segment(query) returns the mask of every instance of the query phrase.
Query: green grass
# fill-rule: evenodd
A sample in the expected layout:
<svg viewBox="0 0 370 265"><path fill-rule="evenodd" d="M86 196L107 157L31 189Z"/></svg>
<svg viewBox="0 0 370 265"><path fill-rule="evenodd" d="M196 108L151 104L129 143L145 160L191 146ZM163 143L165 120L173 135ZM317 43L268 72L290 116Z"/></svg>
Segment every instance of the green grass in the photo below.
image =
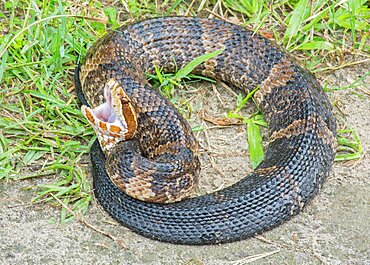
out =
<svg viewBox="0 0 370 265"><path fill-rule="evenodd" d="M213 82L215 81L205 77L192 74L191 73L197 66L201 64L207 60L216 56L222 53L222 49L210 53L202 55L194 59L182 68L177 70L176 73L163 73L161 69L155 66L155 70L156 74L154 75L148 75L149 80L153 81L153 87L158 89L165 97L172 98L174 93L175 87L179 87L181 86L180 82L184 79L198 79Z"/></svg>
<svg viewBox="0 0 370 265"><path fill-rule="evenodd" d="M297 0L259 1L255 0L193 1L143 1L133 0L117 2L117 7L104 5L98 2L87 2L85 6L63 1L29 1L21 0L0 2L0 179L19 180L42 177L44 184L29 188L35 189L35 201L54 201L52 194L77 211L85 212L92 198L91 188L85 170L88 162L87 157L89 147L95 138L93 131L87 124L79 110L72 82L73 69L91 44L108 29L137 20L155 16L172 15L196 15L204 17L212 14L239 22L239 23L274 39L289 51L294 52L295 57L306 67L312 71L319 74L369 60L370 14L369 5L363 0L333 1L321 0L317 1ZM156 75L152 77L166 96L170 97L184 112L191 113L191 104L182 102L174 93L174 88L184 84L180 79L189 77L189 69L184 68L174 75L161 73L159 68ZM256 160L252 158L253 167L261 158L261 144L259 125L265 125L261 114L253 114L249 117L242 117L238 112L248 101L241 96L237 100L237 105L233 115L242 119L248 126L248 140L251 146L256 146ZM346 131L338 137L340 146L339 160L358 159L362 151L360 142L355 132ZM326 86L326 90L334 93L338 90L346 89L362 97L368 97L362 89L365 77L360 77L348 87L334 87ZM71 217L67 212L61 211L62 220L67 220ZM202 126L195 126L194 130L203 130Z"/></svg>

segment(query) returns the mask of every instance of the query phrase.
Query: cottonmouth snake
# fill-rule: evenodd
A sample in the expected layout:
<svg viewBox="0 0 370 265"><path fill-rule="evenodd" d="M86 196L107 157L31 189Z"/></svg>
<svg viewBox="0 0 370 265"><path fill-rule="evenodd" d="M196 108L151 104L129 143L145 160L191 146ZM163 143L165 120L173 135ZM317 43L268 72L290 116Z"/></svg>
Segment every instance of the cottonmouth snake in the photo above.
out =
<svg viewBox="0 0 370 265"><path fill-rule="evenodd" d="M209 244L239 240L273 228L297 214L317 193L332 166L336 142L336 127L330 104L319 84L312 74L296 65L288 55L265 38L236 25L213 19L204 19L192 17L166 17L152 19L125 26L109 33L93 45L81 66L76 68L75 81L79 98L83 104L95 109L83 108L85 115L98 133L104 153L96 140L91 149L91 156L94 191L99 202L113 218L134 231L150 238L180 244ZM166 72L174 72L195 58L222 48L223 52L195 68L194 73L221 80L245 91L259 86L254 98L269 124L270 139L264 159L254 172L235 184L217 192L168 204L153 202L167 202L179 199L174 192L181 192L181 186L191 191L199 173L198 146L188 124L166 99L150 86L144 73L153 73L155 64ZM161 185L163 181L171 187Z"/></svg>

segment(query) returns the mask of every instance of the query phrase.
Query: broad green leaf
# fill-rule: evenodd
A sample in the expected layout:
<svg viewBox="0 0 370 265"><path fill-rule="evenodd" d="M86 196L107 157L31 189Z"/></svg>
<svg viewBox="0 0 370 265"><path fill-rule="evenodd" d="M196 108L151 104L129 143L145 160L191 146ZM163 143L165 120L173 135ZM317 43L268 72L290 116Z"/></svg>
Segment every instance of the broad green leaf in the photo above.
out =
<svg viewBox="0 0 370 265"><path fill-rule="evenodd" d="M196 58L191 61L185 66L181 69L179 70L175 76L175 78L180 79L185 77L193 71L195 67L196 67L207 60L216 56L220 54L225 50L223 49L219 49L215 51L207 54L202 55Z"/></svg>
<svg viewBox="0 0 370 265"><path fill-rule="evenodd" d="M247 123L247 131L248 145L250 156L251 162L253 169L257 167L263 159L264 155L263 150L261 133L258 125L254 124L252 120L248 120Z"/></svg>
<svg viewBox="0 0 370 265"><path fill-rule="evenodd" d="M354 154L339 154L335 156L335 161L344 161L353 160L357 160L361 158L361 154L357 153L352 153Z"/></svg>
<svg viewBox="0 0 370 265"><path fill-rule="evenodd" d="M4 54L1 59L0 66L0 83L1 83L5 69L7 62L8 54L6 50L4 53Z"/></svg>
<svg viewBox="0 0 370 265"><path fill-rule="evenodd" d="M197 132L204 131L204 127L200 125L196 125L192 127L192 131L195 132Z"/></svg>
<svg viewBox="0 0 370 265"><path fill-rule="evenodd" d="M325 41L312 41L310 42L304 43L296 47L298 48L295 49L302 50L318 50L316 49L325 50L334 50L334 45L329 42Z"/></svg>
<svg viewBox="0 0 370 265"><path fill-rule="evenodd" d="M308 0L300 0L295 7L294 12L293 10L292 15L290 18L289 24L283 38L285 40L283 41L288 41L287 46L288 48L290 45L291 40L295 38L297 35L302 23L305 18L306 9L308 6Z"/></svg>

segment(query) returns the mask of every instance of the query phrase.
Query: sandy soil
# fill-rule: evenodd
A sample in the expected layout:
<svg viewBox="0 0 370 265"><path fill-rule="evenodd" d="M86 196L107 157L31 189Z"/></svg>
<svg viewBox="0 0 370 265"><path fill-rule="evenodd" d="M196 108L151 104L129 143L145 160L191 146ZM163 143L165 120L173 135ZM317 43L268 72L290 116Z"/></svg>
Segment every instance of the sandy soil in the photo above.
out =
<svg viewBox="0 0 370 265"><path fill-rule="evenodd" d="M332 173L318 196L300 215L281 226L258 237L234 243L212 246L181 246L163 243L144 238L117 224L93 202L88 214L83 217L87 222L117 237L125 243L130 250L124 249L114 241L92 230L75 219L67 224L58 223L60 209L48 204L31 204L33 192L23 190L24 187L48 181L44 179L19 182L1 182L0 189L0 264L202 264L245 264L251 255L266 254L265 258L256 260L254 264L370 264L370 234L369 229L370 211L369 207L370 195L370 135L370 96L360 97L348 90L328 94L332 102L339 102L340 110L334 109L341 125L346 123L356 129L363 144L364 154L360 160L354 163L336 163ZM198 193L210 192L233 183L251 171L247 154L246 129L242 126L235 126L220 128L205 122L202 117L205 110L210 116L223 116L226 111L233 108L235 96L221 85L203 84L196 86L196 90L184 92L182 96L189 98L194 109L195 124L201 124L209 129L197 135L203 148L202 159L202 178ZM367 64L319 76L320 80L327 80L331 86L346 86L368 71L370 65ZM369 76L365 83L370 84Z"/></svg>

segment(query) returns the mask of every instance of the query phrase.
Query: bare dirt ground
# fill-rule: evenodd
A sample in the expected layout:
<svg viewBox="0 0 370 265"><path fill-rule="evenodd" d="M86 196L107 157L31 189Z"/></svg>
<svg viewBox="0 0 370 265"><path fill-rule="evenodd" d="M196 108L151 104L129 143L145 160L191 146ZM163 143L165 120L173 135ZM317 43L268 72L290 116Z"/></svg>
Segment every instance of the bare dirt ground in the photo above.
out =
<svg viewBox="0 0 370 265"><path fill-rule="evenodd" d="M370 101L369 96L360 97L349 90L339 92L329 93L330 100L341 104L335 110L339 122L350 124L358 133L364 149L364 155L359 161L352 163L336 163L331 174L320 193L310 205L299 215L283 225L258 237L234 243L212 246L181 246L153 241L138 235L118 224L99 208L95 200L87 215L83 217L87 222L119 238L130 249L126 250L114 241L96 232L82 224L76 219L66 224L58 223L60 209L48 204L31 204L33 193L22 188L49 181L45 179L19 182L1 182L0 189L0 264L192 264L244 264L251 260L250 256L265 254L264 258L255 260L254 264L370 264L370 233L369 229L370 211L370 153ZM234 108L235 96L221 85L214 86L205 82L181 94L190 99L194 110L195 124L201 124L208 129L197 135L203 149L202 158L202 178L198 193L210 192L233 183L252 170L248 162L246 132L244 126L218 127L205 122L202 117L205 111L211 116L221 117L230 109ZM336 71L319 77L320 81L327 80L330 86L339 86L348 85L369 70L370 64L363 65ZM364 84L370 84L369 76Z"/></svg>

